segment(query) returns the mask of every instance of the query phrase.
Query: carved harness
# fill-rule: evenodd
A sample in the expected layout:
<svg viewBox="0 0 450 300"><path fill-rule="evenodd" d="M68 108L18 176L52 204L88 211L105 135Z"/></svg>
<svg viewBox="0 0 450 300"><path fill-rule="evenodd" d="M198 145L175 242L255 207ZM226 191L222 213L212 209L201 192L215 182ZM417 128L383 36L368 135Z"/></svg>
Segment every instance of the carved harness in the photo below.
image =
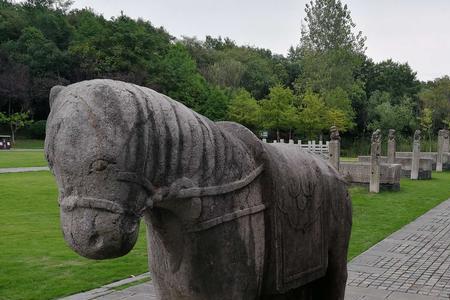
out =
<svg viewBox="0 0 450 300"><path fill-rule="evenodd" d="M202 187L194 186L191 180L187 178L182 178L176 181L168 187L156 187L144 176L135 172L119 172L118 176L118 180L138 184L147 192L148 198L143 208L138 212L131 212L140 217L146 209L156 207L165 200L172 199L186 199L199 198L209 196L215 196L227 194L241 189L252 183L264 170L264 166L261 164L244 178L226 184L213 186ZM232 220L263 211L266 207L263 203L249 208L241 209L225 215L198 223L187 231L194 232L205 230L223 223L232 221Z"/></svg>

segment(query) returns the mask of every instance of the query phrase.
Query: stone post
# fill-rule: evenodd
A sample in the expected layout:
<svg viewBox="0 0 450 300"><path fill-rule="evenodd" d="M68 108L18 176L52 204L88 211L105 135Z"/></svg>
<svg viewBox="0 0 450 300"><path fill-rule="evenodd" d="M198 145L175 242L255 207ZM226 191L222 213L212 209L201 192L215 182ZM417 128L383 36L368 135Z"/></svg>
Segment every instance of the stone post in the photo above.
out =
<svg viewBox="0 0 450 300"><path fill-rule="evenodd" d="M329 152L329 161L332 166L337 170L339 170L340 154L340 137L339 132L336 126L332 126L330 129L330 133Z"/></svg>
<svg viewBox="0 0 450 300"><path fill-rule="evenodd" d="M412 155L411 172L411 177L409 177L413 180L415 180L419 179L420 156L420 146L421 132L420 130L416 130L414 134L413 149Z"/></svg>
<svg viewBox="0 0 450 300"><path fill-rule="evenodd" d="M444 152L448 152L449 136L449 131L447 130L441 129L443 130L439 130L438 137L438 152L437 157L436 170L437 172L441 172L443 171L444 157Z"/></svg>
<svg viewBox="0 0 450 300"><path fill-rule="evenodd" d="M262 139L263 143L267 143L267 139L265 138Z"/></svg>
<svg viewBox="0 0 450 300"><path fill-rule="evenodd" d="M394 129L390 129L389 132L388 140L387 159L388 163L393 164L395 163L396 153L396 135L395 137L396 132Z"/></svg>
<svg viewBox="0 0 450 300"><path fill-rule="evenodd" d="M289 139L289 144L294 144L294 140L293 139Z"/></svg>
<svg viewBox="0 0 450 300"><path fill-rule="evenodd" d="M379 193L380 187L380 166L381 144L381 132L378 128L372 135L371 144L371 156L370 175L369 192L375 193Z"/></svg>

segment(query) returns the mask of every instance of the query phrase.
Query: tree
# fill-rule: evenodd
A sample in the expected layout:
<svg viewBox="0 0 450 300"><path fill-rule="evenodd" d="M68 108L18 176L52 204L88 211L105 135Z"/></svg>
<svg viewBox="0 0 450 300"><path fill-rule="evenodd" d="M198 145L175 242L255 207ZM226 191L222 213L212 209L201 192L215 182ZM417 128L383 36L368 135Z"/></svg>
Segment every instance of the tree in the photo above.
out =
<svg viewBox="0 0 450 300"><path fill-rule="evenodd" d="M429 150L431 153L431 136L433 124L433 120L432 115L433 117L433 111L429 108L424 108L422 112L420 119L419 117L421 129L426 133L427 133L429 140Z"/></svg>
<svg viewBox="0 0 450 300"><path fill-rule="evenodd" d="M237 122L251 129L255 130L259 127L260 123L260 107L257 101L253 98L249 92L244 89L239 89L235 95L232 99L228 108L228 118L232 121Z"/></svg>
<svg viewBox="0 0 450 300"><path fill-rule="evenodd" d="M289 88L285 88L280 85L271 88L269 93L268 98L260 101L261 107L261 121L263 126L268 129L276 130L277 140L280 140L280 130L285 129L291 131L296 126L296 110L294 106L295 98L294 94Z"/></svg>
<svg viewBox="0 0 450 300"><path fill-rule="evenodd" d="M419 95L420 101L423 108L428 108L432 110L433 114L432 118L433 120L433 131L436 131L448 125L446 125L450 118L450 77L444 76L433 81L426 85L422 92Z"/></svg>
<svg viewBox="0 0 450 300"><path fill-rule="evenodd" d="M326 108L325 102L321 98L318 94L314 93L310 90L308 90L303 97L301 102L300 111L298 115L297 122L297 131L302 134L303 134L309 139L315 139L324 130L329 128L329 124L327 119Z"/></svg>
<svg viewBox="0 0 450 300"><path fill-rule="evenodd" d="M345 49L355 53L363 53L365 50L365 41L366 39L360 31L355 34L353 31L356 26L352 19L347 5L342 5L341 0L315 0L307 4L305 9L306 15L305 19L306 25L302 28L301 35L301 46L306 49L319 52L325 52L330 50Z"/></svg>
<svg viewBox="0 0 450 300"><path fill-rule="evenodd" d="M414 103L408 98L403 98L399 104L392 104L390 94L386 92L380 92L378 91L373 94L368 103L369 109L368 113L370 121L368 125L368 129L373 131L379 128L382 128L386 130L393 128L398 132L410 132L415 126Z"/></svg>
<svg viewBox="0 0 450 300"><path fill-rule="evenodd" d="M342 4L340 0L315 0L306 5L306 13L305 24L301 32L300 46L296 52L300 52L302 70L301 76L294 83L295 90L301 95L306 95L307 91L317 94L324 101L328 111L338 109L340 110L339 115L347 119L342 121L347 124L346 128L352 128L355 111L363 113L363 103L366 99L362 81L357 79L358 72L364 62L365 40L361 32L354 33L355 25L352 21L348 7ZM364 124L360 120L357 124Z"/></svg>
<svg viewBox="0 0 450 300"><path fill-rule="evenodd" d="M15 145L15 135L17 131L18 130L30 124L34 121L30 120L30 116L29 112L18 112L13 114L7 115L1 112L0 113L0 123L5 124L6 124L10 127L12 142L13 145Z"/></svg>
<svg viewBox="0 0 450 300"><path fill-rule="evenodd" d="M398 104L404 96L411 98L416 97L421 88L420 83L416 78L416 74L407 63L402 64L389 59L375 64L371 60L367 62L367 66L364 71L364 79L366 83L365 88L369 97L377 90L389 93L391 96L393 104Z"/></svg>

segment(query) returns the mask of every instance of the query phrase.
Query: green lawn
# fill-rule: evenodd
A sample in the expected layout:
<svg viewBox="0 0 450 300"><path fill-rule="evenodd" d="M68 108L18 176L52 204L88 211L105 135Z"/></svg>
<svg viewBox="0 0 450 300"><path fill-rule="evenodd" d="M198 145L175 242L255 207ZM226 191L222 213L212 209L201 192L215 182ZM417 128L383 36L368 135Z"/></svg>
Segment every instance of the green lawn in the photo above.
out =
<svg viewBox="0 0 450 300"><path fill-rule="evenodd" d="M352 188L351 193L353 205L353 226L349 252L349 258L353 258L384 238L412 221L441 202L450 198L450 172L439 173L433 172L433 179L427 180L413 181L409 179L401 179L401 190L397 192L384 191L378 194L369 194L365 188Z"/></svg>
<svg viewBox="0 0 450 300"><path fill-rule="evenodd" d="M30 139L17 139L16 141L15 148L18 149L43 149L44 147L44 140Z"/></svg>
<svg viewBox="0 0 450 300"><path fill-rule="evenodd" d="M59 226L59 210L57 204L57 189L50 172L38 172L7 174L0 174L0 300L20 299L35 300L51 299L98 287L104 284L134 275L140 274L147 271L146 245L143 230L133 251L126 256L118 259L103 261L93 261L80 257L65 245Z"/></svg>
<svg viewBox="0 0 450 300"><path fill-rule="evenodd" d="M33 172L29 173L0 174L0 300L21 299L51 299L95 288L107 283L134 275L147 272L146 244L143 229L135 249L125 257L107 261L93 261L80 257L65 245L59 226L59 213L57 205L57 190L53 178L49 172ZM450 172L444 173L433 173L434 179L425 181L402 180L402 190L398 192L383 192L376 195L370 194L361 188L351 188L353 202L353 229L349 257L352 258L436 205L450 197Z"/></svg>
<svg viewBox="0 0 450 300"><path fill-rule="evenodd" d="M45 159L43 151L18 151L0 150L0 168L23 167L32 167L47 166L47 162Z"/></svg>

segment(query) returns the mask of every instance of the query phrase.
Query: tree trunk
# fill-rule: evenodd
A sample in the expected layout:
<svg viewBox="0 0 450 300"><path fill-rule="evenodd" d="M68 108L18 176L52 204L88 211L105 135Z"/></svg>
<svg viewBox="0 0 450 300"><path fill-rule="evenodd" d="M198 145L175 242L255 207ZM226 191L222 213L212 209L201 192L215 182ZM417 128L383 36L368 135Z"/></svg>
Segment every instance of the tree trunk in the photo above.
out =
<svg viewBox="0 0 450 300"><path fill-rule="evenodd" d="M279 130L277 127L277 142L280 142L280 139Z"/></svg>
<svg viewBox="0 0 450 300"><path fill-rule="evenodd" d="M10 122L11 138L12 146L16 147L15 146L15 134L14 127L12 122Z"/></svg>

